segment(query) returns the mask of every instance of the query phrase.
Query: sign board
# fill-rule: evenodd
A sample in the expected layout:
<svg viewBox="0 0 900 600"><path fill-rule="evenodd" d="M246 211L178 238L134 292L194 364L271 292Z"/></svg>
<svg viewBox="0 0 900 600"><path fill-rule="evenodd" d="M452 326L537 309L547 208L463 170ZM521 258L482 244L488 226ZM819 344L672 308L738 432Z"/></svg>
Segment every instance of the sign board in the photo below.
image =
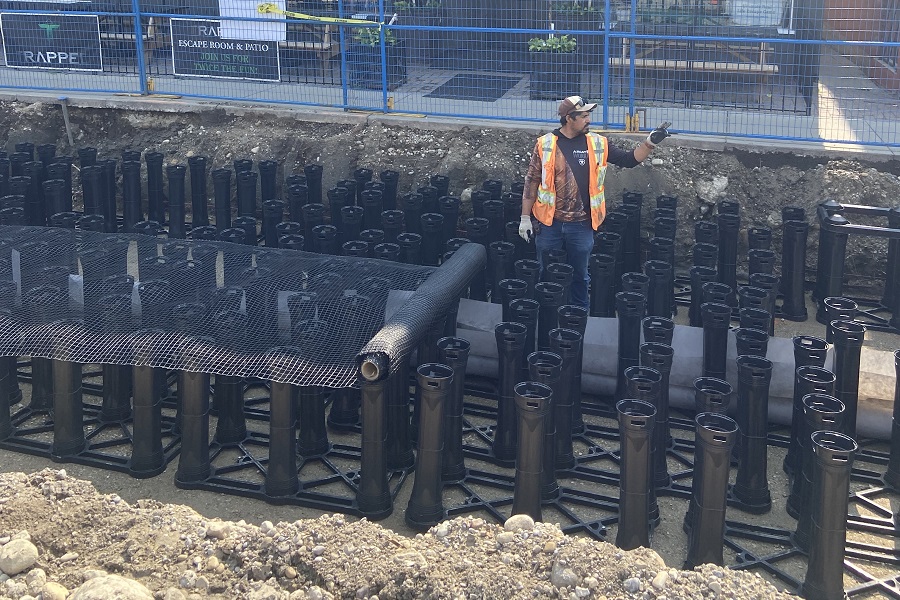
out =
<svg viewBox="0 0 900 600"><path fill-rule="evenodd" d="M223 39L220 34L220 21L181 19L172 18L170 22L173 58L173 68L176 75L270 81L280 81L280 64L278 43L252 40Z"/></svg>
<svg viewBox="0 0 900 600"><path fill-rule="evenodd" d="M286 23L284 14L258 12L258 6L263 0L219 0L219 16L229 18L221 20L221 38L226 39L235 39L265 41L286 41ZM269 2L281 11L285 11L285 0L273 0Z"/></svg>
<svg viewBox="0 0 900 600"><path fill-rule="evenodd" d="M88 71L102 71L102 60L99 21L98 15L68 15L20 13L0 13L0 27L3 33L3 48L6 65L12 67L83 70Z"/></svg>

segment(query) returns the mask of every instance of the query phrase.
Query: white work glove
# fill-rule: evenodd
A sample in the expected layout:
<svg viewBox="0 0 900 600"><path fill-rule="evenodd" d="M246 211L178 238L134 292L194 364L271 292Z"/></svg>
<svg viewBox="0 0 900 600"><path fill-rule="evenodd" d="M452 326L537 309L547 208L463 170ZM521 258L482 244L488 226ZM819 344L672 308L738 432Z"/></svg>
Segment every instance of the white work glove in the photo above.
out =
<svg viewBox="0 0 900 600"><path fill-rule="evenodd" d="M533 235L533 228L530 215L522 215L520 219L519 231L518 232L521 238L527 242L530 242Z"/></svg>
<svg viewBox="0 0 900 600"><path fill-rule="evenodd" d="M671 126L671 122L664 122L655 129L651 131L646 141L651 148L655 148L661 142L672 134L667 129Z"/></svg>

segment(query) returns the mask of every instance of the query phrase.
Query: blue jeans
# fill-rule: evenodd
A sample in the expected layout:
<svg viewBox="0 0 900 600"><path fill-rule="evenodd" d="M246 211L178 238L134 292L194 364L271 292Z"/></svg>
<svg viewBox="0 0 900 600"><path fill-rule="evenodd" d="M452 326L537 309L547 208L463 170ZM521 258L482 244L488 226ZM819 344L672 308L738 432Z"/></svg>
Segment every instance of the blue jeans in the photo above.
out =
<svg viewBox="0 0 900 600"><path fill-rule="evenodd" d="M590 309L590 300L588 292L589 278L589 258L594 246L594 233L592 229L590 220L574 222L562 222L555 219L550 227L538 223L535 240L537 257L540 264L542 274L545 266L543 262L545 253L554 249L565 249L567 262L574 270L570 298L572 304Z"/></svg>

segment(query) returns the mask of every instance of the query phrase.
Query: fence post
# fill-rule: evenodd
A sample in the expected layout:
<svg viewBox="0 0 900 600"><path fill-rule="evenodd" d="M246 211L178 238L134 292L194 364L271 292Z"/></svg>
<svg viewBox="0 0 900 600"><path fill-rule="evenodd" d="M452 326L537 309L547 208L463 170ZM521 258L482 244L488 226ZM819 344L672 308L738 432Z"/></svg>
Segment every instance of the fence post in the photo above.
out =
<svg viewBox="0 0 900 600"><path fill-rule="evenodd" d="M139 0L132 0L132 7L134 23L135 43L135 49L141 95L149 95L149 90L146 69L143 40L143 30L141 22L141 16Z"/></svg>

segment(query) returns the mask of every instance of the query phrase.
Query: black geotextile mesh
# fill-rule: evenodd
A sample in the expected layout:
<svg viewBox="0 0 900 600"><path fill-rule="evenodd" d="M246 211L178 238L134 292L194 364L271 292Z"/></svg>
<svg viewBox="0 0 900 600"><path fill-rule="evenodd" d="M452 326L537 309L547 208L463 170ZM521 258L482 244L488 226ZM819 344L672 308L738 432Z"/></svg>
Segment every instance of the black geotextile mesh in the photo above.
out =
<svg viewBox="0 0 900 600"><path fill-rule="evenodd" d="M306 386L348 387L356 384L356 355L384 324L385 308L390 291L412 291L426 281L435 268L356 257L344 257L209 241L172 241L143 235L109 234L37 227L0 227L0 340L0 355L54 358L80 363L135 364L245 377L255 377Z"/></svg>
<svg viewBox="0 0 900 600"><path fill-rule="evenodd" d="M419 287L415 294L396 311L385 325L363 348L359 354L359 362L367 360L388 367L379 373L379 379L398 369L403 358L407 357L418 342L435 324L436 319L446 315L453 305L465 292L473 278L484 271L487 260L487 254L482 244L468 243L462 246L440 267L438 275L430 278Z"/></svg>

